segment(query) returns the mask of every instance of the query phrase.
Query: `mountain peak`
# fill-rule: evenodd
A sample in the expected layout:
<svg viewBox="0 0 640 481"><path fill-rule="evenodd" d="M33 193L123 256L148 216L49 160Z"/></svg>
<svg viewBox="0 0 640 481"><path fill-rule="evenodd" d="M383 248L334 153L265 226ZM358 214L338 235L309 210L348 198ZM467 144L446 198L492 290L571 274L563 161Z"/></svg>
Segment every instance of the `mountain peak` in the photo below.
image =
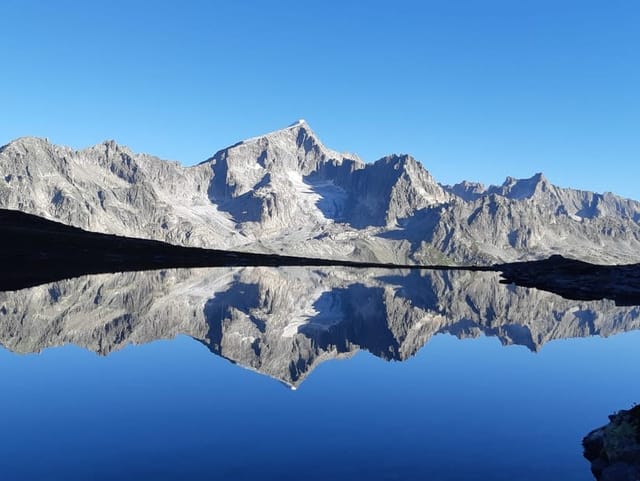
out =
<svg viewBox="0 0 640 481"><path fill-rule="evenodd" d="M517 179L511 176L507 177L501 186L493 186L488 189L487 193L495 193L508 198L515 199L520 199L531 198L538 193L549 189L550 183L541 171L529 178L521 179Z"/></svg>
<svg viewBox="0 0 640 481"><path fill-rule="evenodd" d="M505 186L510 186L518 183L522 183L537 184L543 182L548 182L547 178L541 171L528 178L519 179L509 176L508 175L502 185Z"/></svg>
<svg viewBox="0 0 640 481"><path fill-rule="evenodd" d="M64 149L68 149L68 148L56 146L50 142L48 138L37 137L33 136L25 136L14 139L7 144L0 147L0 153L5 152L12 152L17 155L26 156L39 155L42 153L46 153L48 155L57 150Z"/></svg>
<svg viewBox="0 0 640 481"><path fill-rule="evenodd" d="M474 201L486 194L486 188L482 183L463 180L463 181L453 185L453 186L448 185L442 186L446 191L466 201Z"/></svg>
<svg viewBox="0 0 640 481"><path fill-rule="evenodd" d="M24 136L15 139L11 141L3 147L14 146L21 146L25 147L32 146L42 146L51 145L51 144L48 138L45 138L33 136Z"/></svg>
<svg viewBox="0 0 640 481"><path fill-rule="evenodd" d="M268 139L287 136L296 135L301 131L305 131L308 135L313 137L319 142L316 135L304 119L298 119L298 120L290 124L283 128L276 130L267 133L252 137L237 143L233 146L259 141L266 138Z"/></svg>
<svg viewBox="0 0 640 481"><path fill-rule="evenodd" d="M345 158L361 163L360 159L355 155L337 152L326 147L303 118L298 120L281 129L273 131L238 142L218 152L212 157L202 163L206 163L221 157L226 157L235 150L243 161L254 159L263 167L275 164L284 165L291 168L300 168L304 170L310 159L313 165L320 159L333 159L340 164ZM291 160L295 157L295 162L288 162L287 159Z"/></svg>
<svg viewBox="0 0 640 481"><path fill-rule="evenodd" d="M306 125L306 123L305 119L299 119L294 122L288 125L290 126L287 127L295 127L299 126Z"/></svg>
<svg viewBox="0 0 640 481"><path fill-rule="evenodd" d="M101 142L95 145L83 149L79 152L88 153L97 153L100 155L124 155L129 157L133 157L135 155L133 151L128 147L124 145L120 144L114 140L110 139Z"/></svg>
<svg viewBox="0 0 640 481"><path fill-rule="evenodd" d="M25 136L14 139L4 146L0 147L0 152L9 149L17 149L17 151L28 152L47 151L51 152L72 151L70 147L52 144L48 138L37 137L33 136ZM78 152L92 152L101 151L117 153L124 153L128 155L134 155L132 151L127 146L119 144L114 140L106 140L97 144L82 149Z"/></svg>

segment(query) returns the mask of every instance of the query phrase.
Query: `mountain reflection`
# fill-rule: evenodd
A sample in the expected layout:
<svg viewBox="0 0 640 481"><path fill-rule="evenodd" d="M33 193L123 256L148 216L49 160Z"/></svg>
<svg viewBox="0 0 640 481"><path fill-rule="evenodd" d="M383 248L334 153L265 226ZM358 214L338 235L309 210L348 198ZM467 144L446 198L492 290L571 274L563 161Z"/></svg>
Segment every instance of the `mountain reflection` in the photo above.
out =
<svg viewBox="0 0 640 481"><path fill-rule="evenodd" d="M400 271L335 268L328 269L250 267L246 268L186 269L87 276L13 292L0 292L0 344L14 352L31 353L66 344L74 344L104 355L130 344L140 344L184 334L200 341L214 353L238 364L296 386L323 360L346 357L362 349L386 360L403 360L413 355L435 334L446 333L462 338L485 335L498 337L502 343L524 345L535 352L549 340L597 335L605 336L640 328L640 307L617 307L612 301L587 302L567 300L547 292L500 284L498 274L457 271Z"/></svg>

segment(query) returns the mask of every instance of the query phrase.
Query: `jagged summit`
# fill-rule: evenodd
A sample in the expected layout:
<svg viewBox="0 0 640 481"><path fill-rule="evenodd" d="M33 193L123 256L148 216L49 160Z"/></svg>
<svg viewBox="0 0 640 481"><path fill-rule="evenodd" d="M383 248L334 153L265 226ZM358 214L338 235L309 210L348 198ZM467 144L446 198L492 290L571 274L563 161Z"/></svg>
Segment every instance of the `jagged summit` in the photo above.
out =
<svg viewBox="0 0 640 481"><path fill-rule="evenodd" d="M82 155L98 151L114 153L124 153L130 156L136 155L127 145L120 144L115 140L111 139L107 139L94 145L89 146L78 150L65 146L53 144L48 138L33 136L25 136L14 139L4 146L0 147L0 151L11 149L23 155L36 155L46 152L53 155L59 154L66 155L73 152L77 152Z"/></svg>
<svg viewBox="0 0 640 481"><path fill-rule="evenodd" d="M508 175L502 185L502 187L511 187L516 184L520 185L524 185L526 184L531 185L535 185L541 183L548 183L548 179L546 177L541 171L528 178L519 179Z"/></svg>
<svg viewBox="0 0 640 481"><path fill-rule="evenodd" d="M521 179L517 179L513 177L507 177L501 186L492 186L486 191L489 193L496 193L505 197L516 199L521 199L530 198L537 194L548 190L550 185L551 185L543 173L537 173L529 178Z"/></svg>
<svg viewBox="0 0 640 481"><path fill-rule="evenodd" d="M452 186L442 186L449 192L467 201L472 201L484 196L491 195L497 195L508 198L517 200L528 199L540 193L552 190L553 186L544 175L543 173L537 173L529 178L520 179L510 176L506 177L505 181L500 185L492 185L486 188L483 184L475 182L463 181Z"/></svg>
<svg viewBox="0 0 640 481"><path fill-rule="evenodd" d="M131 149L127 146L118 143L116 140L112 139L107 139L89 148L93 148L103 146L108 148L122 150L126 150L131 151Z"/></svg>
<svg viewBox="0 0 640 481"><path fill-rule="evenodd" d="M132 158L136 155L131 148L118 142L112 139L107 139L95 145L82 149L81 152L90 155L104 155L108 157L111 157L115 155L123 155Z"/></svg>

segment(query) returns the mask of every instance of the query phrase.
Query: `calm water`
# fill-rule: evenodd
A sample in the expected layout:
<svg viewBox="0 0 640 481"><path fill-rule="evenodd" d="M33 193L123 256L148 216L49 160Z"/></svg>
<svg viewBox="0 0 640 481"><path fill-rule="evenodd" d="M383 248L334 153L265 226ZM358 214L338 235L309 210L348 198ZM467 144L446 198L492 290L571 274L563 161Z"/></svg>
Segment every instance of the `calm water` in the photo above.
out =
<svg viewBox="0 0 640 481"><path fill-rule="evenodd" d="M588 431L605 423L607 414L640 401L640 309L599 302L575 302L548 293L498 284L495 274L331 270L250 268L181 270L91 276L0 295L0 380L0 480L157 480L258 479L487 480L592 479L579 442Z"/></svg>

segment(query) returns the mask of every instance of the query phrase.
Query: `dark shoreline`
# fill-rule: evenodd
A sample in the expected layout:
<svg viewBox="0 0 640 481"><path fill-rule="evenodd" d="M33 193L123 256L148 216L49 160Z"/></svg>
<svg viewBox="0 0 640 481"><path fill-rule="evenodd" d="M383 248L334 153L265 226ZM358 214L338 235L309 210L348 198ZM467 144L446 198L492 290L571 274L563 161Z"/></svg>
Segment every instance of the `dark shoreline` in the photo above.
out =
<svg viewBox="0 0 640 481"><path fill-rule="evenodd" d="M278 267L287 266L331 267L460 270L495 270L490 267L468 267L437 265L429 266L407 265L312 258L177 246L159 241L119 236L92 232L18 211L0 209L0 291L16 290L41 284L83 275L174 268L264 266Z"/></svg>
<svg viewBox="0 0 640 481"><path fill-rule="evenodd" d="M591 462L591 469L595 478L600 481L630 481L640 479L640 405L636 405L628 410L622 410L609 416L609 423L592 431L583 438L584 457Z"/></svg>
<svg viewBox="0 0 640 481"><path fill-rule="evenodd" d="M616 265L598 265L554 255L546 259L536 261L518 262L491 266L496 270L500 271L503 278L501 283L513 283L519 286L543 290L557 294L568 299L586 301L609 299L615 301L616 305L625 306L640 305L640 264Z"/></svg>
<svg viewBox="0 0 640 481"><path fill-rule="evenodd" d="M613 266L597 265L556 256L544 260L499 264L487 266L408 265L323 259L175 246L164 242L91 232L18 211L0 209L0 291L12 291L82 275L173 268L263 266L279 267L290 266L480 271L489 272L500 272L503 278L501 282L550 291L569 299L586 300L612 299L619 305L640 305L640 264Z"/></svg>

